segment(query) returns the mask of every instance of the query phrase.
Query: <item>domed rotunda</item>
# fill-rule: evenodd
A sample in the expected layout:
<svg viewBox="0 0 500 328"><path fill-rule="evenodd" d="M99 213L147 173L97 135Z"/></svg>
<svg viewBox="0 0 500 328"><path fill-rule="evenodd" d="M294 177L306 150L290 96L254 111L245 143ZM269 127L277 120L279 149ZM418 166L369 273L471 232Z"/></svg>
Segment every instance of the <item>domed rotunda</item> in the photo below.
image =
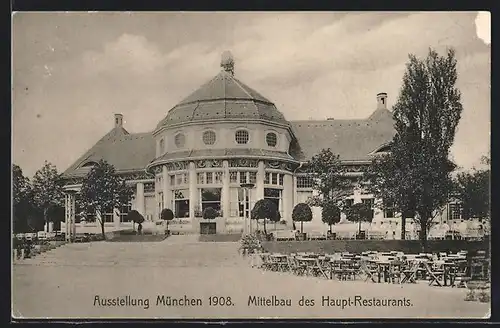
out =
<svg viewBox="0 0 500 328"><path fill-rule="evenodd" d="M275 202L286 225L292 227L291 215L294 205L305 201L313 195L312 181L304 169L309 159L323 149L331 148L350 169L352 176L358 176L370 162L373 155L387 151L387 145L394 135L392 116L387 107L387 93L377 93L374 103L375 110L368 118L343 120L328 118L318 120L288 121L272 101L238 79L235 75L235 61L230 52L223 52L220 64L220 72L172 108L150 133L130 133L123 127L123 114L114 114L114 128L64 172L67 185L78 190L81 180L92 166L102 159L113 165L117 173L125 177L129 184L134 185L136 191L130 206L112 210L104 214L106 222L116 230L127 224L125 215L132 209L139 211L150 222L160 221L161 209L172 208L176 218L172 224L172 230L176 224L190 231L197 231L201 225L203 209L210 207L218 211L219 217L215 220L218 233L241 232L248 228L249 211L258 200L266 198ZM372 195L364 195L354 192L352 202L372 199ZM320 211L315 210L312 224L323 227ZM334 105L325 105L326 111Z"/></svg>

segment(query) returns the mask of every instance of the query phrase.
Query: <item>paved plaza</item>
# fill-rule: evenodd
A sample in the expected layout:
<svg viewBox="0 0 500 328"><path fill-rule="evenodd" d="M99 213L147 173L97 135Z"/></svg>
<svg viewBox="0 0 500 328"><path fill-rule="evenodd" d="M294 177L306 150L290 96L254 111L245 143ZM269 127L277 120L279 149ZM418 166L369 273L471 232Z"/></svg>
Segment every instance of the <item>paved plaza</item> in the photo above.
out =
<svg viewBox="0 0 500 328"><path fill-rule="evenodd" d="M198 242L198 236L172 236L161 242L128 243L114 242L98 242L66 245L13 266L13 316L20 318L185 318L390 318L483 318L489 311L489 303L465 302L466 289L431 287L426 284L409 285L389 284L377 284L361 281L351 282L300 277L285 273L265 272L250 266L249 261L238 255L238 242ZM149 300L149 306L100 306L97 300L122 298L126 304L132 299ZM364 300L380 299L406 300L406 306L369 306L359 301L353 302L356 298ZM258 305L260 297L272 299L269 303L290 299L292 306ZM352 301L342 309L341 303L328 307L321 299ZM168 296L192 304L181 306L168 306ZM209 305L210 296L213 304L222 297L221 304L231 297L229 306ZM314 300L314 305L298 304L302 297ZM254 298L249 306L249 296Z"/></svg>

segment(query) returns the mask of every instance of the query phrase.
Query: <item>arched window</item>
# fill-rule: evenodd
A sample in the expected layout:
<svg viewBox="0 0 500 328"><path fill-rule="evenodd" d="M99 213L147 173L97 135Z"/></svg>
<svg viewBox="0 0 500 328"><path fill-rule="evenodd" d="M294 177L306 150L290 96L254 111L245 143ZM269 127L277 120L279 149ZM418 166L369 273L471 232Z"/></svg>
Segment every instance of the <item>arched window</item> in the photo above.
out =
<svg viewBox="0 0 500 328"><path fill-rule="evenodd" d="M185 143L185 135L181 133L177 133L179 134L175 135L174 141L176 146L179 148L180 148L184 147Z"/></svg>
<svg viewBox="0 0 500 328"><path fill-rule="evenodd" d="M216 133L213 131L205 131L203 134L203 140L204 144L209 145L213 145L216 141Z"/></svg>
<svg viewBox="0 0 500 328"><path fill-rule="evenodd" d="M240 144L244 144L248 143L249 139L249 135L248 131L244 130L237 130L235 134L235 139L236 143Z"/></svg>
<svg viewBox="0 0 500 328"><path fill-rule="evenodd" d="M165 152L165 141L162 137L162 139L160 139L159 145L160 151L160 155L164 154Z"/></svg>
<svg viewBox="0 0 500 328"><path fill-rule="evenodd" d="M273 132L268 132L266 136L266 141L267 145L271 147L275 147L277 144L277 135Z"/></svg>

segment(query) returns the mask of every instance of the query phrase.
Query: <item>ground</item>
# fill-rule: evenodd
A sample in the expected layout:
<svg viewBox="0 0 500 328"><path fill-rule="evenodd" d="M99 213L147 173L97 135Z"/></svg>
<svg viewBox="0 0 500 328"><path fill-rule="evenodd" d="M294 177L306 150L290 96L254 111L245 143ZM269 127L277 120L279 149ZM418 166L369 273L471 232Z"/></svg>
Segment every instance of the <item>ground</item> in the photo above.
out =
<svg viewBox="0 0 500 328"><path fill-rule="evenodd" d="M489 303L464 302L466 290L447 287L431 287L426 284L410 285L376 284L369 282L343 282L293 276L292 274L265 272L251 267L248 260L240 257L237 252L238 244L234 242L199 242L197 236L172 236L161 242L130 243L124 242L100 242L66 245L13 266L13 316L27 318L169 318L382 318L483 318L489 311ZM358 295L364 299L407 299L410 304L405 307L348 306L344 308L321 305L322 297L353 300ZM149 308L139 307L118 307L94 306L95 297L112 298L129 296L133 298L149 299ZM274 295L279 298L293 300L291 307L259 306L248 305L249 296L270 297ZM203 306L174 307L156 304L158 296L178 298L200 298ZM232 306L209 306L209 296L231 297ZM315 306L299 306L298 301L303 297L315 300Z"/></svg>

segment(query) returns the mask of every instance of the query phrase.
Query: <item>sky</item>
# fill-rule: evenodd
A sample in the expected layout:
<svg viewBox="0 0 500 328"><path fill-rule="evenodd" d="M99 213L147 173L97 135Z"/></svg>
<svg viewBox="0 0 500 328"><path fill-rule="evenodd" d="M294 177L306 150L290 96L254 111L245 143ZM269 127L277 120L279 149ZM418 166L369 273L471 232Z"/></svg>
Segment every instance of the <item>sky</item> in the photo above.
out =
<svg viewBox="0 0 500 328"><path fill-rule="evenodd" d="M450 155L459 166L466 169L478 165L481 156L488 154L490 147L490 95L491 39L490 14L486 12L245 12L180 12L34 13L26 12L13 15L13 90L13 162L21 166L26 176L32 176L46 160L56 165L61 172L65 170L114 126L114 113L124 114L124 126L130 133L151 131L172 107L220 71L220 56L225 49L231 51L235 60L235 76L271 100L288 120L366 118L376 109L376 93L387 92L389 108L396 102L409 53L424 57L431 46L443 55L448 47L454 47L458 63L457 87L461 90L464 109Z"/></svg>

